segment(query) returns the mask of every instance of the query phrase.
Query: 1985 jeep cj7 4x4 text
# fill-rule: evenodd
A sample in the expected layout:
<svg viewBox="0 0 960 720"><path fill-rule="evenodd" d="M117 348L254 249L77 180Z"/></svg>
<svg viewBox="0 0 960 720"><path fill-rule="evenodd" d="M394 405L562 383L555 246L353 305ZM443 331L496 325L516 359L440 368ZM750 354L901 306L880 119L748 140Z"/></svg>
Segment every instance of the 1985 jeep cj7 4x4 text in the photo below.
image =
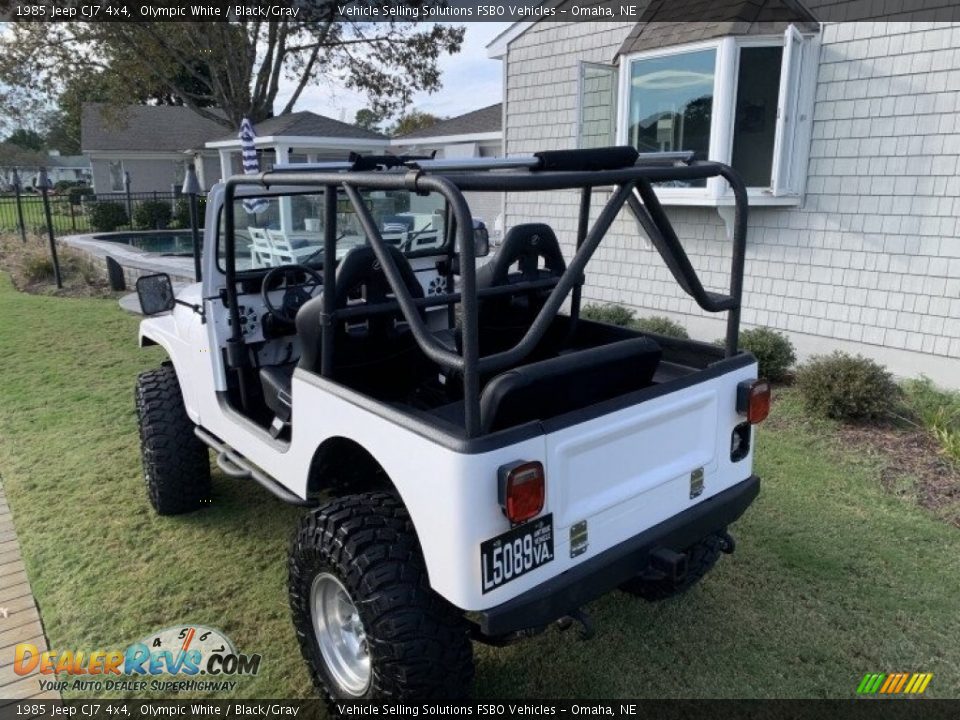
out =
<svg viewBox="0 0 960 720"><path fill-rule="evenodd" d="M138 285L145 314L140 344L163 346L171 362L140 376L136 390L145 474L151 502L161 515L201 508L210 496L209 446L225 474L253 479L284 500L309 506L289 551L289 600L303 654L320 691L334 698L432 698L467 694L473 673L471 640L502 645L571 618L587 622L580 607L616 587L650 600L685 591L734 546L726 531L758 494L759 481L752 473L752 426L769 411L769 384L757 379L756 360L737 349L747 212L744 184L728 167L675 153L641 156L627 147L492 159L361 158L353 162L281 167L261 175L232 177L209 194L201 281L174 295L167 276L142 277ZM706 311L728 313L726 346L655 336L578 317L585 267L621 209L631 213L683 289ZM730 294L705 291L655 194L654 182L703 179L725 177L736 197ZM475 225L463 193L556 191L578 189L581 200L575 250L568 264L548 223L509 227L496 254L478 269ZM590 228L591 190L597 186L609 194Z"/></svg>

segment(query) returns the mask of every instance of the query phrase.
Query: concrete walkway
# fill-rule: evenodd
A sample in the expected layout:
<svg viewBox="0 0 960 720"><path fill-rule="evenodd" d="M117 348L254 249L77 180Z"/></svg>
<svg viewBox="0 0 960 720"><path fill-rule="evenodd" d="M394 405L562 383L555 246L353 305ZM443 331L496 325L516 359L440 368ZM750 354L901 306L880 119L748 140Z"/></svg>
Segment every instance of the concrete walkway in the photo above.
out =
<svg viewBox="0 0 960 720"><path fill-rule="evenodd" d="M60 699L60 693L52 691L41 692L37 672L27 676L19 676L13 671L14 649L18 643L28 642L37 646L40 651L48 650L48 645L38 610L32 594L20 552L20 548L14 532L11 512L6 500L2 485L0 485L0 707L16 701L27 699ZM55 676L45 676L45 679L54 680Z"/></svg>

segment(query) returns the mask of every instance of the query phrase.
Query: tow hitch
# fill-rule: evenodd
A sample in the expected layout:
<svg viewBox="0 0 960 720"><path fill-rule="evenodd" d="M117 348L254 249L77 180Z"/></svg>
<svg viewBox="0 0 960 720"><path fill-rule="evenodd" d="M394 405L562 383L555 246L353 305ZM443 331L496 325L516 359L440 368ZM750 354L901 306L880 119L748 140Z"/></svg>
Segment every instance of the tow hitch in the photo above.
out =
<svg viewBox="0 0 960 720"><path fill-rule="evenodd" d="M667 548L657 548L649 553L649 565L642 575L644 579L653 581L668 578L677 582L681 581L687 574L687 555Z"/></svg>

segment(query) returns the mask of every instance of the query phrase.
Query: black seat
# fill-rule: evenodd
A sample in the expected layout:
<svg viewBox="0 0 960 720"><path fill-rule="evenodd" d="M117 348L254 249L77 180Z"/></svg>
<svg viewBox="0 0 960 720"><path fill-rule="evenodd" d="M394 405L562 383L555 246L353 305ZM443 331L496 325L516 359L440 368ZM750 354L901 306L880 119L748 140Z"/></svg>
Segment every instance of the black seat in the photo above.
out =
<svg viewBox="0 0 960 720"><path fill-rule="evenodd" d="M418 348L406 326L398 324L403 315L398 311L338 321L335 331L334 378L347 384L356 384L366 391L372 391L403 387L398 380L408 371ZM357 299L369 305L377 305L392 301L392 291L371 246L362 246L349 251L341 261L337 273L335 308L343 309ZM304 304L296 315L296 325L302 348L299 366L316 373L320 372L321 357L323 298L321 294ZM291 384L294 364L261 367L260 376L264 401L280 423L289 423L291 416ZM412 297L423 298L423 291L405 256L396 247L387 247Z"/></svg>
<svg viewBox="0 0 960 720"><path fill-rule="evenodd" d="M362 246L352 250L344 256L337 270L335 304L336 310L363 305L373 306L394 303L395 310L337 320L334 341L333 379L373 394L384 392L391 395L391 388L401 389L403 374L412 372L415 364L423 358L396 302L393 292L371 246ZM321 369L323 295L310 299L298 312L296 320L297 330L302 346L299 367L318 374ZM387 246L388 251L400 273L406 288L413 298L424 298L424 292L406 258L397 247Z"/></svg>
<svg viewBox="0 0 960 720"><path fill-rule="evenodd" d="M567 268L555 233L549 225L541 223L516 225L508 231L501 246L491 260L477 271L477 289L497 287L528 281L551 279L558 280ZM535 291L522 291L508 295L484 298L478 303L478 321L482 355L498 352L514 345L521 339L546 301L552 288L547 288Z"/></svg>
<svg viewBox="0 0 960 720"><path fill-rule="evenodd" d="M493 378L485 387L480 398L482 431L489 432L535 420L554 417L649 386L662 354L660 346L650 338L635 338L572 353L511 369Z"/></svg>
<svg viewBox="0 0 960 720"><path fill-rule="evenodd" d="M292 375L296 365L291 364L262 367L260 371L261 385L265 403L281 423L289 423L292 415L291 392Z"/></svg>

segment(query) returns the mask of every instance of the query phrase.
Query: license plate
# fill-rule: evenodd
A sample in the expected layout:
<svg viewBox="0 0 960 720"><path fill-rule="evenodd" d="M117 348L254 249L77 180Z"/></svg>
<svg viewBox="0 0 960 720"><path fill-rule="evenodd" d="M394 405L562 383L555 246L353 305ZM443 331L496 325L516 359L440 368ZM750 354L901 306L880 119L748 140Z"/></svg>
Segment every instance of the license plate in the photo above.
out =
<svg viewBox="0 0 960 720"><path fill-rule="evenodd" d="M484 594L539 567L553 559L554 553L552 513L519 526L501 535L481 543L482 578L482 590Z"/></svg>

